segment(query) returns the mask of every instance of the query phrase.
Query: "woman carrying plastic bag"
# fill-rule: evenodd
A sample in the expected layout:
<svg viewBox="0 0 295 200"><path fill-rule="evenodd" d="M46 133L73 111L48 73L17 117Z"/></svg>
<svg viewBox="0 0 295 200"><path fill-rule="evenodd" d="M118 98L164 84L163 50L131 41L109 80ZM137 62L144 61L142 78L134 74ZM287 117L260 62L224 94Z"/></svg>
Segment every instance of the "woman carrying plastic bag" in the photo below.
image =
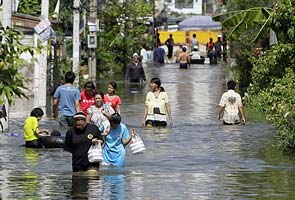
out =
<svg viewBox="0 0 295 200"><path fill-rule="evenodd" d="M121 123L121 116L117 113L115 113L110 116L110 129L109 133L105 136L105 143L103 147L103 158L105 163L109 165L120 167L124 167L125 165L125 157L126 153L125 146L128 145L132 138L132 136L129 132L125 124ZM100 126L100 131L103 132L103 126Z"/></svg>

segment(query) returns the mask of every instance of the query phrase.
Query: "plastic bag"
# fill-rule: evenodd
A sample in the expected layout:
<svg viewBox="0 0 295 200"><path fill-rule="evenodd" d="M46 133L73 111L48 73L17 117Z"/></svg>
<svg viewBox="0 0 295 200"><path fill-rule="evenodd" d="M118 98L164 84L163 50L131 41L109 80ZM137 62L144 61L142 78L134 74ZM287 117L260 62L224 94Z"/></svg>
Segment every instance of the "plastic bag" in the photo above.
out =
<svg viewBox="0 0 295 200"><path fill-rule="evenodd" d="M132 143L130 145L131 150L133 154L141 153L142 152L146 150L144 149L146 149L144 144L142 140L139 136L139 134L138 136L137 134L133 136L132 139Z"/></svg>
<svg viewBox="0 0 295 200"><path fill-rule="evenodd" d="M101 162L103 161L102 150L101 144L99 143L100 144L95 144L91 145L91 146L88 151L88 159L90 163L96 163Z"/></svg>

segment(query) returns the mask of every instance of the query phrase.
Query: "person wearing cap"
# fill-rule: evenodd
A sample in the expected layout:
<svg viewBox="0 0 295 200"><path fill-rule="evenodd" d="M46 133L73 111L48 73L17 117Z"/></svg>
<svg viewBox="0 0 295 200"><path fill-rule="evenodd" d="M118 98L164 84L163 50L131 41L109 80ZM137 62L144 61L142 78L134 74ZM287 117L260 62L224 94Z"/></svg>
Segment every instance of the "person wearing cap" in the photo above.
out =
<svg viewBox="0 0 295 200"><path fill-rule="evenodd" d="M147 81L146 80L145 72L143 68L142 63L139 62L139 55L136 53L134 53L133 56L133 62L127 66L126 72L125 75L125 81L130 81L130 83L140 83L143 79L143 81Z"/></svg>
<svg viewBox="0 0 295 200"><path fill-rule="evenodd" d="M72 154L72 168L73 172L85 171L92 170L99 170L100 163L90 163L88 159L88 151L92 144L99 143L103 144L103 139L101 133L98 129L94 124L88 124L86 121L86 116L84 112L80 111L74 115L75 122L75 126L69 129L66 133L64 149Z"/></svg>
<svg viewBox="0 0 295 200"><path fill-rule="evenodd" d="M109 132L105 137L105 143L103 147L103 154L104 162L108 165L110 165L120 167L124 167L125 165L125 157L126 153L125 146L128 145L132 138L132 134L136 134L134 130L131 135L126 126L126 125L121 122L121 117L118 113L114 113L109 117L111 127ZM101 127L100 131L104 131L101 129L104 127Z"/></svg>
<svg viewBox="0 0 295 200"><path fill-rule="evenodd" d="M74 120L73 116L74 116L76 112L80 111L80 98L81 98L79 89L73 85L74 79L75 81L75 76L74 72L70 71L68 71L65 75L65 83L57 88L54 94L53 99L53 109L52 118L55 119L58 117L59 126L65 128L74 126Z"/></svg>
<svg viewBox="0 0 295 200"><path fill-rule="evenodd" d="M95 86L92 81L89 81L84 84L84 90L82 90L80 94L81 96L80 104L80 108L87 116L87 109L91 106L95 104L94 94L95 90Z"/></svg>

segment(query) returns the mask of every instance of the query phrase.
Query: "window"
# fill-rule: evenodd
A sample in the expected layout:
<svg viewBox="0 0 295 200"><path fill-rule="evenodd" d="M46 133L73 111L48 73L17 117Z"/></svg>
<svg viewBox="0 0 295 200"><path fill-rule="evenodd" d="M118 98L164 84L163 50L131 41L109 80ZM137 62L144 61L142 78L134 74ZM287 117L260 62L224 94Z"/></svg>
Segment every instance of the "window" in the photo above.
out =
<svg viewBox="0 0 295 200"><path fill-rule="evenodd" d="M175 8L180 8L178 9L187 8L193 8L193 0L175 0Z"/></svg>

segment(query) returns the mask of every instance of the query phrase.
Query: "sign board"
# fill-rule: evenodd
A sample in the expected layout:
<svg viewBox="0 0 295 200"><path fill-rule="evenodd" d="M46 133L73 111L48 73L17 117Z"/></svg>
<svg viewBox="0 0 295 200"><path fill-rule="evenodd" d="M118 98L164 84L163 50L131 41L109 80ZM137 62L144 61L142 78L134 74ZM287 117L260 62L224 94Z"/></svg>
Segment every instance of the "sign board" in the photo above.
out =
<svg viewBox="0 0 295 200"><path fill-rule="evenodd" d="M41 41L41 42L45 42L46 41L57 34L55 32L51 27L50 25L49 27L48 27L43 31L39 34L38 35L38 36Z"/></svg>
<svg viewBox="0 0 295 200"><path fill-rule="evenodd" d="M34 27L35 32L38 34L39 39L43 42L44 42L54 36L55 36L56 33L55 32L52 28L51 26L51 22L47 19L42 19L41 22Z"/></svg>
<svg viewBox="0 0 295 200"><path fill-rule="evenodd" d="M51 22L47 19L43 19L45 20L41 20L41 22L37 24L34 28L34 29L37 34L39 34L51 25Z"/></svg>
<svg viewBox="0 0 295 200"><path fill-rule="evenodd" d="M88 22L87 24L89 28L89 32L98 32L99 30L99 20L95 20L97 21L95 23L91 22Z"/></svg>

